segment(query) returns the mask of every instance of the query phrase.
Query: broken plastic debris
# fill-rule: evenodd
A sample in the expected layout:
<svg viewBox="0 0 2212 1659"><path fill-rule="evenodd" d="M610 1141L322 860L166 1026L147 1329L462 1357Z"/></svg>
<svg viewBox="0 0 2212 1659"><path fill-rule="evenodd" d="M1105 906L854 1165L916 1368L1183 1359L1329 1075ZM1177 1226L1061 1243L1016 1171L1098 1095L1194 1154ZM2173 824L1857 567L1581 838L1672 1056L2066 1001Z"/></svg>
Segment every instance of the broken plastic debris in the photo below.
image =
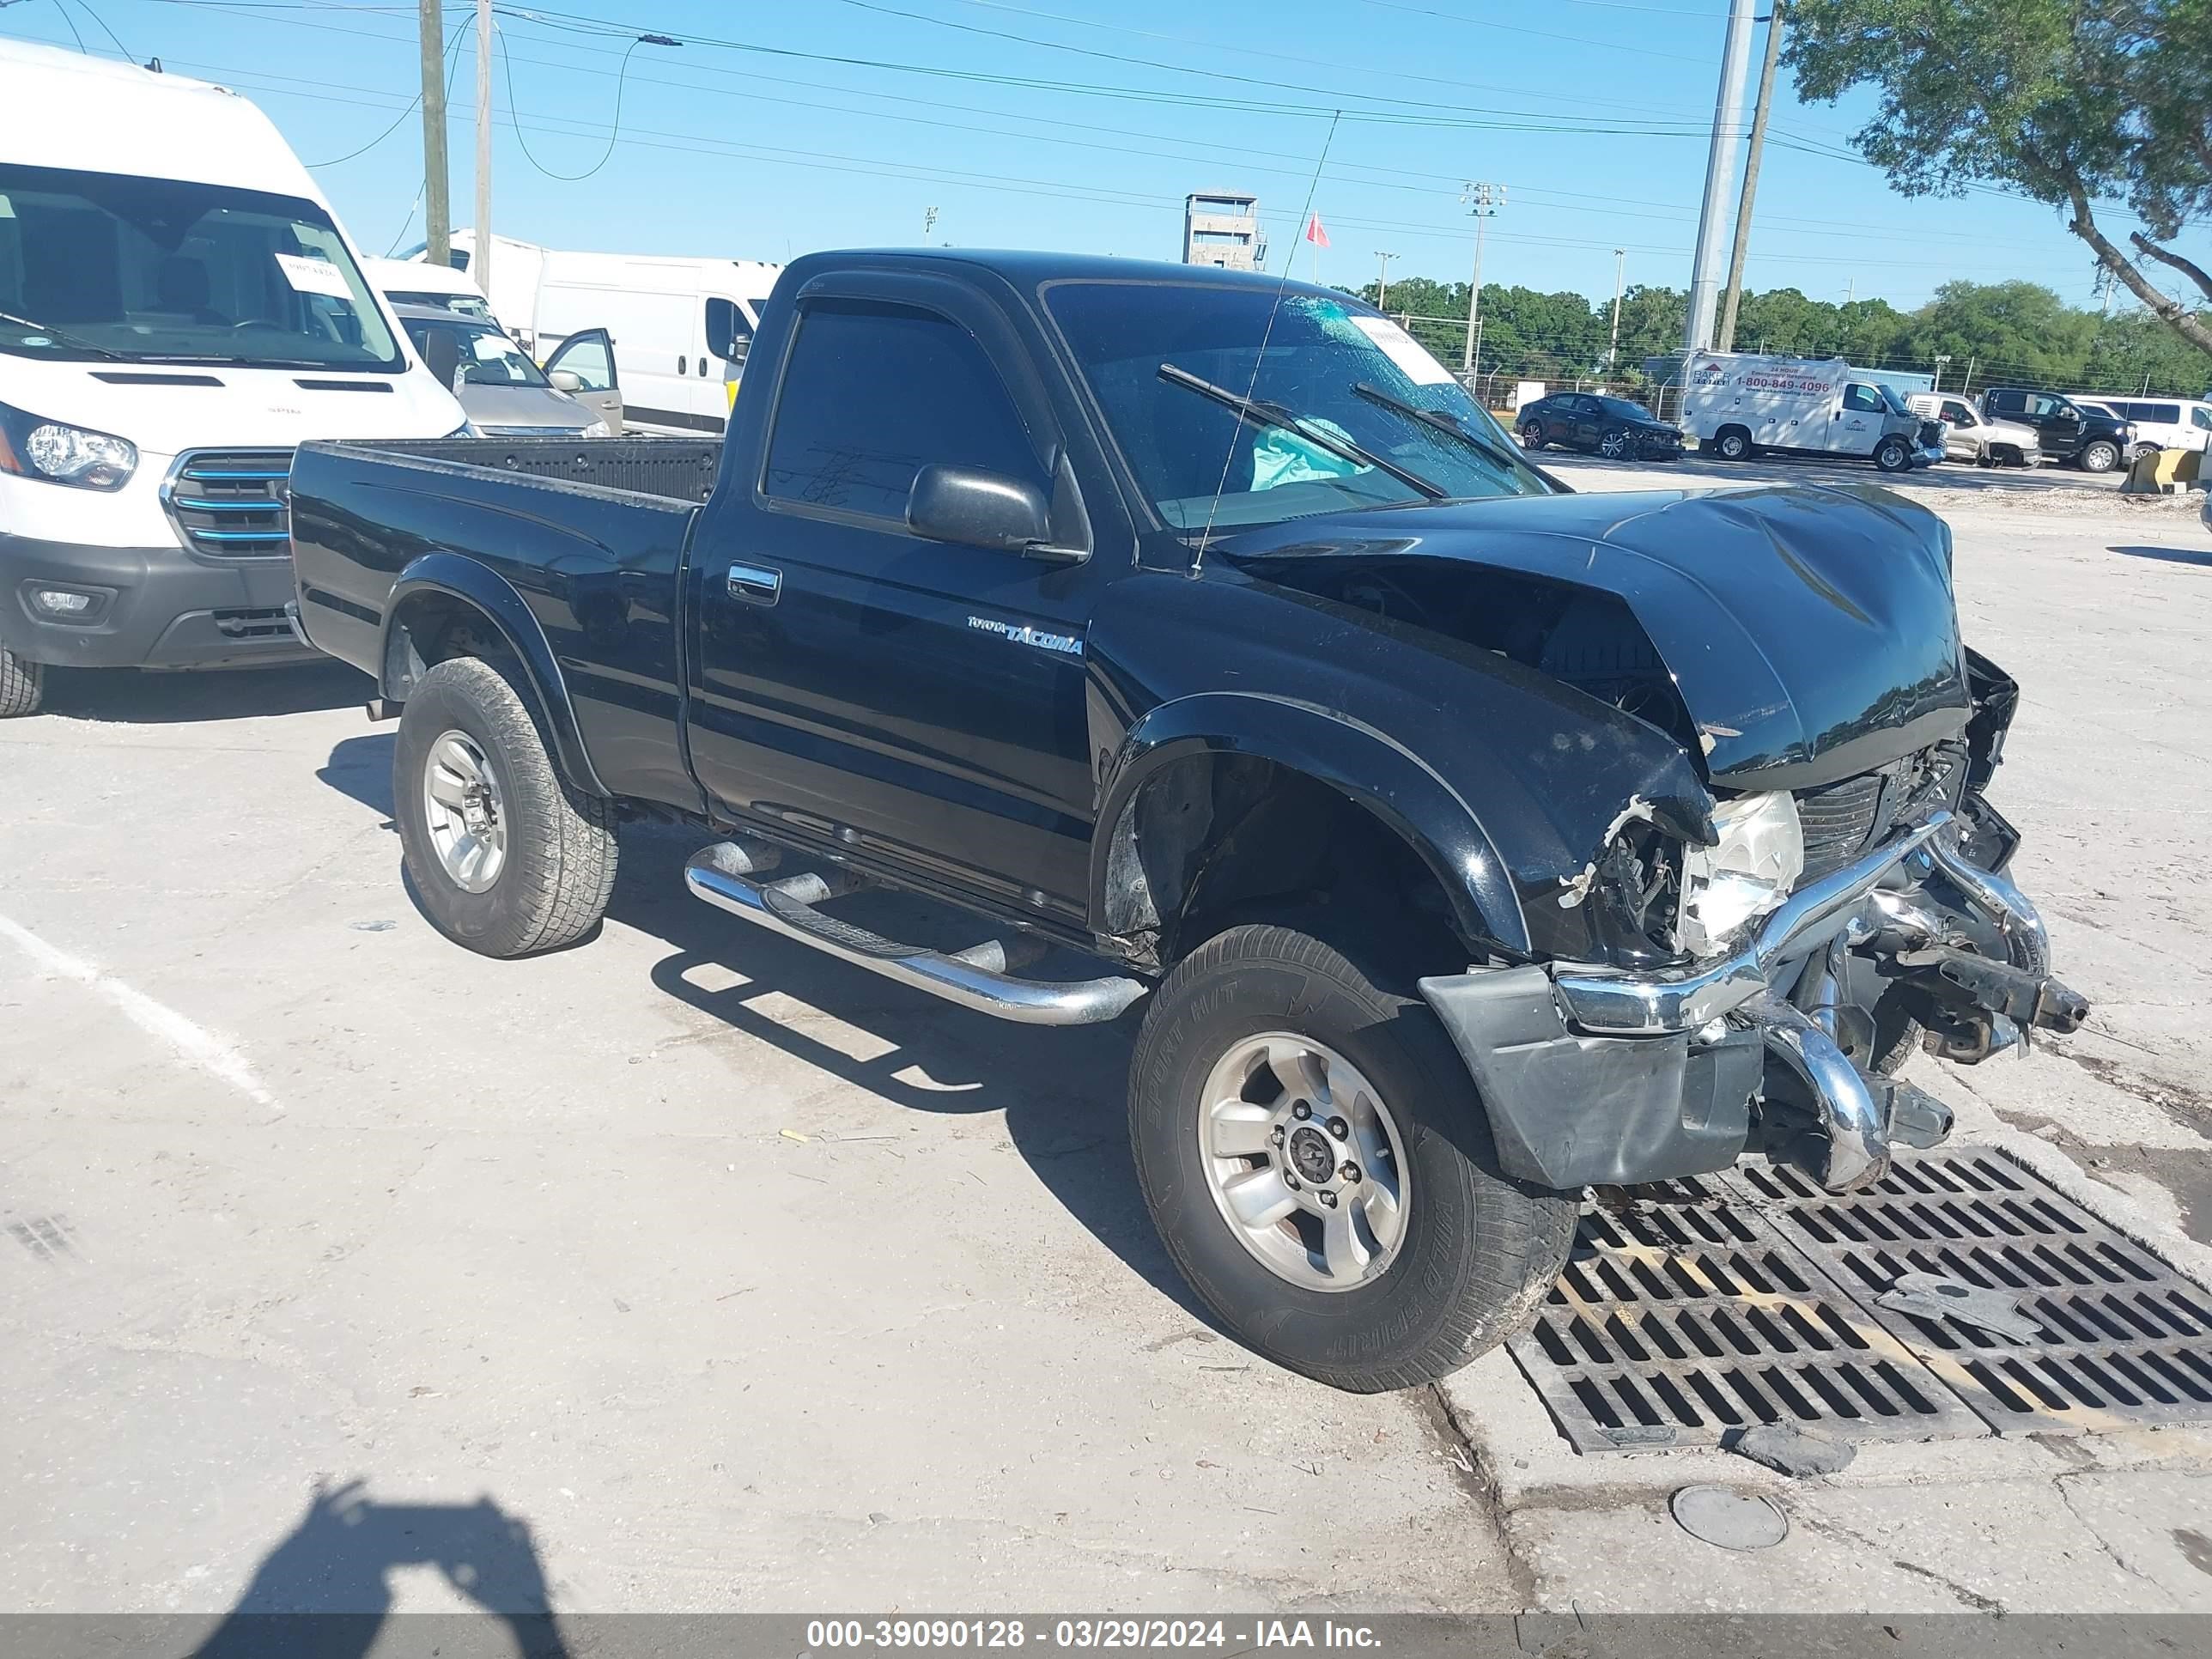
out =
<svg viewBox="0 0 2212 1659"><path fill-rule="evenodd" d="M794 1129L786 1127L780 1131L781 1137L800 1143L809 1143L812 1138Z"/></svg>
<svg viewBox="0 0 2212 1659"><path fill-rule="evenodd" d="M1917 1272L1901 1274L1875 1302L1878 1307L1928 1319L1948 1319L2020 1342L2033 1341L2042 1334L2039 1323L2021 1312L2016 1297L2001 1291L1977 1287L1939 1275Z"/></svg>

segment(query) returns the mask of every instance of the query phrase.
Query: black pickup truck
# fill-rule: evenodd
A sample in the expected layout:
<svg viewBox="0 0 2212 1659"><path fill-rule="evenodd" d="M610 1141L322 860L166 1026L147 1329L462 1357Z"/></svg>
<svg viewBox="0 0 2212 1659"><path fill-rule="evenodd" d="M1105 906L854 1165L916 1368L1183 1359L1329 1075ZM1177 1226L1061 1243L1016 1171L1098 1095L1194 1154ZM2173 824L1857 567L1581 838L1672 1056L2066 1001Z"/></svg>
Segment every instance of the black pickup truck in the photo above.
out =
<svg viewBox="0 0 2212 1659"><path fill-rule="evenodd" d="M1582 1188L1714 1171L1749 1153L1800 1160L1837 1192L1881 1178L1897 1141L1931 1145L1950 1115L1893 1073L1915 1044L1973 1061L2086 1012L2050 973L2045 926L2003 872L2018 836L1984 799L2017 688L1960 639L1943 523L1872 485L1575 495L1546 476L1397 325L1344 294L1243 274L1114 260L962 252L819 253L791 264L770 301L726 442L491 441L303 446L291 476L299 623L315 645L374 674L398 725L393 787L406 866L429 920L462 945L514 957L584 939L607 905L624 817L675 815L714 837L688 864L690 890L732 915L989 1015L1050 1024L1140 1018L1128 1085L1137 1171L1168 1248L1223 1325L1272 1359L1344 1388L1372 1390L1435 1378L1512 1332L1561 1267ZM865 932L834 905L868 884L922 894L975 918L973 946L932 950Z"/></svg>

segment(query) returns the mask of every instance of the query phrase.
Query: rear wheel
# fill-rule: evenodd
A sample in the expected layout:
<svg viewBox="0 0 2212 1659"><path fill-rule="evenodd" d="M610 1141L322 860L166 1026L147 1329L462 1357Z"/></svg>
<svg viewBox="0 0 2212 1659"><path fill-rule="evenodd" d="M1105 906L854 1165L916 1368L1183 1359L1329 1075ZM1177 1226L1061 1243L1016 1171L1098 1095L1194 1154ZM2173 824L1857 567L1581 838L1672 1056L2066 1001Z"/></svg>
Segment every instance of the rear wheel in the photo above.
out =
<svg viewBox="0 0 2212 1659"><path fill-rule="evenodd" d="M408 874L428 920L450 939L489 957L517 957L557 949L585 936L602 918L613 885L617 854L611 803L568 787L550 760L539 727L510 672L482 659L459 658L436 664L422 678L405 705L394 750L394 807Z"/></svg>
<svg viewBox="0 0 2212 1659"><path fill-rule="evenodd" d="M44 687L45 665L21 660L4 647L0 647L0 719L25 715L36 712L41 703Z"/></svg>
<svg viewBox="0 0 2212 1659"><path fill-rule="evenodd" d="M1549 440L1542 422L1532 419L1521 427L1519 434L1524 449L1530 451L1540 451L1546 447Z"/></svg>
<svg viewBox="0 0 2212 1659"><path fill-rule="evenodd" d="M1911 449L1901 437L1891 436L1883 439L1877 446L1873 456L1874 463L1879 471L1887 473L1902 472L1910 469L1913 460Z"/></svg>
<svg viewBox="0 0 2212 1659"><path fill-rule="evenodd" d="M2120 453L2118 444L2107 440L2096 440L2083 447L2080 455L2080 464L2083 471L2094 473L2103 473L2112 470L2119 465Z"/></svg>
<svg viewBox="0 0 2212 1659"><path fill-rule="evenodd" d="M1618 460L1632 458L1632 439L1626 428L1608 428L1600 436L1596 448L1598 456L1609 460Z"/></svg>
<svg viewBox="0 0 2212 1659"><path fill-rule="evenodd" d="M2161 446L2148 442L2137 443L2130 457L2130 464L2142 461L2146 456L2157 455L2160 451Z"/></svg>
<svg viewBox="0 0 2212 1659"><path fill-rule="evenodd" d="M1523 1186L1497 1174L1486 1115L1463 1063L1426 1004L1379 981L1369 966L1310 933L1271 925L1241 925L1219 934L1188 956L1156 992L1131 1062L1131 1134L1140 1187L1168 1250L1198 1296L1233 1335L1272 1361L1338 1388L1365 1393L1416 1385L1443 1376L1513 1334L1551 1285L1566 1259L1577 1206L1572 1196Z"/></svg>
<svg viewBox="0 0 2212 1659"><path fill-rule="evenodd" d="M1721 429L1711 442L1722 459L1730 461L1741 461L1749 459L1753 452L1749 431L1741 427L1731 426Z"/></svg>

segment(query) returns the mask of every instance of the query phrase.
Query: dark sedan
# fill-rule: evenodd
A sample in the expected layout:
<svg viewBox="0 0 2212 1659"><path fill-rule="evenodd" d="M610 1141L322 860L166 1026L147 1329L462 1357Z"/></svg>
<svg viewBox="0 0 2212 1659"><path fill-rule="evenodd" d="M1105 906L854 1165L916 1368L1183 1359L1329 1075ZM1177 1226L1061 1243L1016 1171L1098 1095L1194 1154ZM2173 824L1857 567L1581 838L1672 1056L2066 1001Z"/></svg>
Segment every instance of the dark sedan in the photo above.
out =
<svg viewBox="0 0 2212 1659"><path fill-rule="evenodd" d="M1536 452L1553 444L1592 453L1609 460L1678 459L1684 441L1680 429L1658 420L1640 405L1619 398L1595 394L1558 393L1525 405L1518 413L1516 428L1524 448Z"/></svg>

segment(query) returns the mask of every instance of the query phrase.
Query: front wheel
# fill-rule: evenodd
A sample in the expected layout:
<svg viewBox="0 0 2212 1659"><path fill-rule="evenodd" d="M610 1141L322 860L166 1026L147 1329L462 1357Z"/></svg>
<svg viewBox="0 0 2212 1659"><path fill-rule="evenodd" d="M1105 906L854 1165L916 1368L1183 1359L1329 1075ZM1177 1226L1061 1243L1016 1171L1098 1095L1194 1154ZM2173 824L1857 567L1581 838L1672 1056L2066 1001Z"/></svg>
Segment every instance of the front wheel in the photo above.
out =
<svg viewBox="0 0 2212 1659"><path fill-rule="evenodd" d="M1879 471L1887 473L1896 473L1909 470L1913 461L1912 451L1902 438L1890 437L1883 440L1874 453L1874 462Z"/></svg>
<svg viewBox="0 0 2212 1659"><path fill-rule="evenodd" d="M2083 471L2093 473L2102 473L2113 470L2119 463L2120 453L2117 445L2110 441L2100 440L2085 446L2081 453L2080 464Z"/></svg>
<svg viewBox="0 0 2212 1659"><path fill-rule="evenodd" d="M1176 967L1155 994L1131 1062L1130 1127L1139 1186L1169 1252L1200 1300L1238 1340L1275 1363L1340 1389L1368 1393L1426 1383L1448 1374L1513 1334L1550 1287L1566 1259L1577 1204L1571 1196L1522 1185L1497 1174L1486 1115L1464 1065L1426 1004L1385 987L1364 967L1321 939L1282 927L1246 924L1212 939Z"/></svg>
<svg viewBox="0 0 2212 1659"><path fill-rule="evenodd" d="M1632 446L1631 435L1625 428L1611 428L1601 433L1595 451L1601 458L1615 461L1632 458Z"/></svg>
<svg viewBox="0 0 2212 1659"><path fill-rule="evenodd" d="M393 750L394 811L408 874L427 916L447 937L483 955L505 958L542 953L575 942L599 923L612 890L617 854L611 803L571 788L555 769L537 721L510 675L487 660L460 657L436 664L421 678L406 702Z"/></svg>
<svg viewBox="0 0 2212 1659"><path fill-rule="evenodd" d="M25 661L3 647L0 647L0 718L19 717L37 712L43 697L45 665Z"/></svg>

